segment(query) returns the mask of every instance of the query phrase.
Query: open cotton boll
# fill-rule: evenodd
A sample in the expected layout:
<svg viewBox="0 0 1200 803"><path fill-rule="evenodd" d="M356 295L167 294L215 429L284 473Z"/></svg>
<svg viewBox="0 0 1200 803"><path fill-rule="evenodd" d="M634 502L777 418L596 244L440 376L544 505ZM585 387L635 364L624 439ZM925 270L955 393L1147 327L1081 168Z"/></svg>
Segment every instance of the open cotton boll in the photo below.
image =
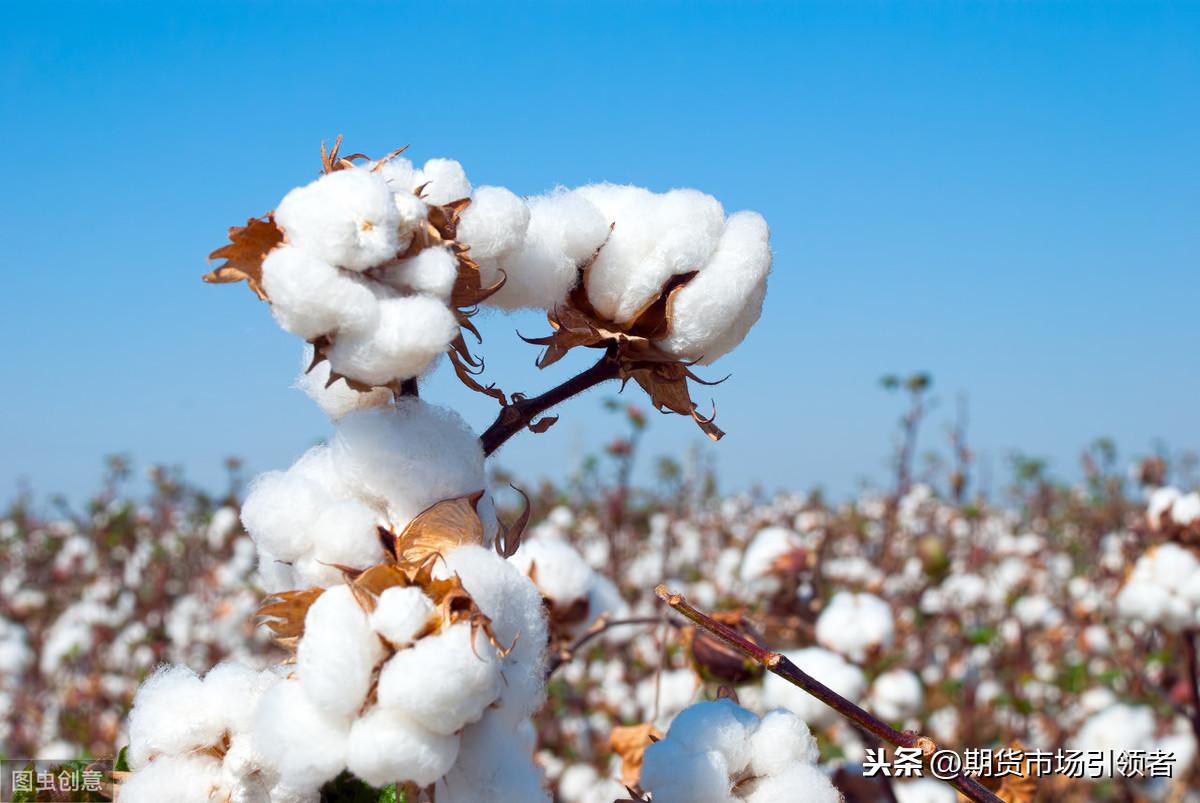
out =
<svg viewBox="0 0 1200 803"><path fill-rule="evenodd" d="M749 583L767 575L777 560L801 546L800 535L787 528L774 526L764 528L756 534L745 551L739 571L741 581Z"/></svg>
<svg viewBox="0 0 1200 803"><path fill-rule="evenodd" d="M595 572L574 547L558 537L540 534L524 540L510 561L528 575L532 571L536 576L536 584L543 595L562 608L566 608L578 600L587 599Z"/></svg>
<svg viewBox="0 0 1200 803"><path fill-rule="evenodd" d="M460 622L437 635L423 637L413 647L399 651L387 663L379 676L378 701L380 706L402 713L436 733L450 734L479 719L485 710L500 694L502 684L499 659L483 631L474 629L470 623Z"/></svg>
<svg viewBox="0 0 1200 803"><path fill-rule="evenodd" d="M1200 519L1200 492L1192 492L1180 497L1171 507L1171 518L1177 525L1188 526L1193 522Z"/></svg>
<svg viewBox="0 0 1200 803"><path fill-rule="evenodd" d="M350 722L344 717L326 715L315 705L295 681L282 681L265 692L256 712L253 743L255 748L279 773L284 784L299 791L313 790L334 777L345 767L346 745Z"/></svg>
<svg viewBox="0 0 1200 803"><path fill-rule="evenodd" d="M259 475L252 484L241 511L241 520L247 532L258 547L282 560L290 562L296 560L312 548L312 526L322 508L330 502L328 494L318 484L290 470L286 472L272 471Z"/></svg>
<svg viewBox="0 0 1200 803"><path fill-rule="evenodd" d="M801 763L815 764L820 758L819 748L814 737L805 722L793 713L785 709L775 709L764 715L749 740L750 768L753 774L760 776L779 774L792 764Z"/></svg>
<svg viewBox="0 0 1200 803"><path fill-rule="evenodd" d="M728 699L697 703L682 711L671 723L667 738L676 741L690 752L699 753L715 750L724 756L729 774L736 774L745 769L751 758L751 746L750 737L760 722L755 715Z"/></svg>
<svg viewBox="0 0 1200 803"><path fill-rule="evenodd" d="M473 493L486 487L483 453L478 438L456 412L413 398L404 397L393 406L352 413L338 422L332 444L333 460L339 475L352 489L356 496L386 509L390 525L399 532L415 516L437 502ZM495 528L494 516L485 516L482 503L480 513L486 527Z"/></svg>
<svg viewBox="0 0 1200 803"><path fill-rule="evenodd" d="M445 205L471 196L471 185L462 166L458 161L444 158L434 158L425 162L421 172L421 180L425 186L423 196L427 203L435 205Z"/></svg>
<svg viewBox="0 0 1200 803"><path fill-rule="evenodd" d="M338 499L354 496L353 489L344 481L334 460L332 450L328 445L321 444L310 448L288 469L288 473L300 477L313 483L323 490L328 497Z"/></svg>
<svg viewBox="0 0 1200 803"><path fill-rule="evenodd" d="M605 241L609 233L609 223L595 206L577 193L561 191L528 199L529 219L523 246L499 260L507 277L505 285L485 303L508 309L527 307L549 309L563 302L578 280L578 269ZM490 277L493 284L498 275Z"/></svg>
<svg viewBox="0 0 1200 803"><path fill-rule="evenodd" d="M450 299L458 273L458 260L449 248L438 246L423 249L414 256L392 263L383 271L382 278L384 282L398 289L427 294L445 301Z"/></svg>
<svg viewBox="0 0 1200 803"><path fill-rule="evenodd" d="M129 718L129 762L132 769L140 769L157 755L178 755L216 744L220 739L225 727L218 714L209 704L200 677L187 666L162 666L140 686L135 696Z"/></svg>
<svg viewBox="0 0 1200 803"><path fill-rule="evenodd" d="M1150 492L1147 504L1147 521L1152 530L1158 530L1161 526L1161 519L1164 513L1170 513L1174 504L1182 495L1180 490L1172 486L1166 486L1157 488Z"/></svg>
<svg viewBox="0 0 1200 803"><path fill-rule="evenodd" d="M1068 746L1086 753L1118 754L1142 750L1162 749L1155 736L1155 717L1152 709L1146 706L1117 703L1106 708L1088 718ZM1111 766L1105 766L1102 776L1085 775L1095 781L1099 777L1111 777Z"/></svg>
<svg viewBox="0 0 1200 803"><path fill-rule="evenodd" d="M682 359L698 361L702 365L710 364L739 345L760 317L772 258L769 243L769 230L764 219L755 212L739 212L729 218L715 252L695 277L672 297L671 309L672 317L670 334L658 342L660 348Z"/></svg>
<svg viewBox="0 0 1200 803"><path fill-rule="evenodd" d="M303 692L320 710L332 717L351 717L360 709L370 687L373 669L384 657L384 649L369 623L367 615L358 604L348 586L338 585L328 589L311 605L305 618L305 629L297 650L297 671Z"/></svg>
<svg viewBox="0 0 1200 803"><path fill-rule="evenodd" d="M397 198L408 196L417 197L413 194L422 182L422 172L413 165L411 161L402 156L395 156L385 161L373 163L371 167L384 181Z"/></svg>
<svg viewBox="0 0 1200 803"><path fill-rule="evenodd" d="M379 514L357 500L349 499L330 504L322 509L316 520L313 530L314 536L313 559L328 564L364 569L383 561L384 553L378 535Z"/></svg>
<svg viewBox="0 0 1200 803"><path fill-rule="evenodd" d="M390 261L398 252L399 213L387 182L378 174L363 168L355 167L330 173L303 187L294 189L285 196L274 213L275 221L285 234L288 243L331 265L355 271L363 271Z"/></svg>
<svg viewBox="0 0 1200 803"><path fill-rule="evenodd" d="M378 306L374 295L369 288L356 278L344 274L308 252L296 247L282 246L269 253L262 264L263 288L271 301L272 313L284 330L308 340L336 331L349 332L363 332L371 329L378 317Z"/></svg>
<svg viewBox="0 0 1200 803"><path fill-rule="evenodd" d="M232 661L225 661L208 671L203 680L203 691L206 704L215 718L229 731L240 733L248 732L252 728L254 711L263 693L282 679L272 671L260 671Z"/></svg>
<svg viewBox="0 0 1200 803"><path fill-rule="evenodd" d="M832 598L817 620L816 635L818 643L827 648L841 653L855 660L862 660L869 650L890 645L894 636L894 620L891 608L884 600L872 594L839 591Z"/></svg>
<svg viewBox="0 0 1200 803"><path fill-rule="evenodd" d="M471 203L461 214L456 236L459 241L470 246L470 257L480 264L482 282L486 286L492 286L499 278L499 260L517 250L523 244L530 217L530 211L525 201L506 188L490 186L476 188ZM494 296L488 303L495 303Z"/></svg>
<svg viewBox="0 0 1200 803"><path fill-rule="evenodd" d="M754 782L752 790L744 799L748 803L793 803L798 800L802 800L806 803L842 803L843 797L826 775L817 767L811 764L793 764L779 774L759 778Z"/></svg>
<svg viewBox="0 0 1200 803"><path fill-rule="evenodd" d="M680 189L657 195L640 187L606 184L581 187L577 192L594 204L609 223L615 224L608 241L588 270L587 281L588 299L602 317L621 323L632 320L658 296L664 284L673 276L701 269L715 248L724 223L723 209L717 200L696 190Z"/></svg>
<svg viewBox="0 0 1200 803"><path fill-rule="evenodd" d="M549 803L550 798L543 786L543 775L532 759L532 747L522 735L529 720L511 719L505 710L490 709L480 721L464 729L457 763L436 788L436 800L440 803Z"/></svg>
<svg viewBox="0 0 1200 803"><path fill-rule="evenodd" d="M435 606L419 587L402 587L396 586L384 590L379 596L375 609L370 616L370 624L375 631L397 647L405 647L412 643L426 626L435 613Z"/></svg>
<svg viewBox="0 0 1200 803"><path fill-rule="evenodd" d="M368 392L359 392L344 381L329 382L331 369L328 360L322 360L309 370L301 372L296 382L296 386L317 403L323 411L331 420L336 421L353 411L389 404L393 398L392 392L385 388L375 388ZM306 369L312 362L312 346L306 346L304 366Z"/></svg>
<svg viewBox="0 0 1200 803"><path fill-rule="evenodd" d="M351 728L346 750L347 767L351 773L374 786L379 787L394 783L411 781L422 787L434 783L450 769L458 754L460 740L457 735L442 735L436 734L405 718L376 707L354 722Z"/></svg>
<svg viewBox="0 0 1200 803"><path fill-rule="evenodd" d="M736 800L731 793L732 785L725 757L719 751L693 752L669 737L646 747L640 779L641 786L651 794L655 803L732 803Z"/></svg>
<svg viewBox="0 0 1200 803"><path fill-rule="evenodd" d="M365 332L339 336L327 355L333 371L352 379L371 385L385 385L393 381L413 378L424 372L434 360L444 353L458 333L458 322L453 312L440 300L424 295L406 296L378 300L379 315L373 329Z"/></svg>
<svg viewBox="0 0 1200 803"><path fill-rule="evenodd" d="M1139 558L1117 598L1117 609L1123 617L1156 625L1173 632L1200 625L1200 562L1190 550L1173 543L1166 543L1150 549Z"/></svg>
<svg viewBox="0 0 1200 803"><path fill-rule="evenodd" d="M903 669L893 669L876 676L870 691L870 703L873 713L886 721L897 722L916 715L920 710L923 703L923 691L919 679L913 672Z"/></svg>
<svg viewBox="0 0 1200 803"><path fill-rule="evenodd" d="M810 647L783 654L803 671L851 702L859 702L866 686L865 677L860 669L847 662L838 654L819 647ZM837 720L837 714L832 709L807 693L774 674L769 674L765 677L763 689L764 700L767 705L783 707L793 712L811 726L823 727Z"/></svg>
<svg viewBox="0 0 1200 803"><path fill-rule="evenodd" d="M204 755L163 756L143 769L137 771L122 782L119 789L121 803L210 803L219 797L218 792L222 787L221 764L216 758Z"/></svg>
<svg viewBox="0 0 1200 803"><path fill-rule="evenodd" d="M510 563L502 559L492 550L476 546L454 549L435 569L435 573L444 576L456 575L484 614L491 619L491 626L499 643L510 650L500 663L503 677L502 700L511 718L522 718L530 715L540 707L544 696L545 654L548 637L548 627L541 595L529 579Z"/></svg>

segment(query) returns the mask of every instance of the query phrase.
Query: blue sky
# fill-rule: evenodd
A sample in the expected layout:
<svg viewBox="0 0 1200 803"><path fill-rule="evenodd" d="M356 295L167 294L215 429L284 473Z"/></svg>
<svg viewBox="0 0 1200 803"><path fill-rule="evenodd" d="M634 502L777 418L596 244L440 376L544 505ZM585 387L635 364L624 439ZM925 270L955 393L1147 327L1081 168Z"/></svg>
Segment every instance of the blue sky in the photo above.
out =
<svg viewBox="0 0 1200 803"><path fill-rule="evenodd" d="M0 437L0 499L23 477L40 493L83 494L95 484L102 454L126 450L140 462L180 463L199 480L216 483L223 455L240 453L254 470L283 466L328 429L304 395L289 389L300 351L244 289L201 285L206 253L221 244L226 227L271 208L286 190L315 176L319 142L343 132L351 149L378 154L409 142L414 158L457 157L475 183L502 184L525 194L598 180L703 188L731 209L756 208L771 222L776 259L763 319L742 347L711 371L734 376L712 392L728 437L713 448L725 485L850 490L861 476L880 477L899 403L876 388L886 371L930 370L943 402L924 443L939 447L955 394L970 395L973 442L998 470L1011 449L1044 455L1069 475L1079 448L1098 435L1113 436L1129 455L1161 438L1176 449L1200 446L1200 219L1200 4L1120 3L341 3L9 4L0 52L0 106L8 153L0 202L6 358ZM551 432L515 441L501 453L502 463L529 478L552 472L605 439L598 394L570 403ZM582 357L539 374L533 349L514 336L545 331L537 316L483 318L490 378L530 393L560 381ZM492 419L493 403L472 396L441 370L423 395L457 407L480 429ZM687 420L655 416L647 447L677 453L702 438Z"/></svg>

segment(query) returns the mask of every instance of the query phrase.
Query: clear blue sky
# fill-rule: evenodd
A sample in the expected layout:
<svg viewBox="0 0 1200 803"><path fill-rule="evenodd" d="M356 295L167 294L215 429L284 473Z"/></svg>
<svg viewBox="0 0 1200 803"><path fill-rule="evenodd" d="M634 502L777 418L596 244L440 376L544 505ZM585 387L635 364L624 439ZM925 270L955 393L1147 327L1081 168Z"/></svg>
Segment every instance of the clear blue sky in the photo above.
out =
<svg viewBox="0 0 1200 803"><path fill-rule="evenodd" d="M763 320L742 347L712 371L734 377L713 391L728 437L715 448L726 486L852 488L858 477L880 475L898 405L874 384L885 371L931 370L948 412L958 391L970 393L974 443L998 465L1012 448L1043 455L1068 474L1079 448L1096 435L1114 436L1128 455L1161 438L1178 449L1200 443L1200 5L1147 2L428 4L9 3L0 48L0 96L6 151L0 218L4 283L4 413L0 420L0 498L24 476L38 492L83 493L95 484L102 454L127 450L140 462L177 462L202 481L217 482L223 455L240 453L255 470L283 466L328 429L314 405L290 387L299 350L243 288L201 285L206 253L222 243L226 227L273 207L284 191L315 176L318 144L342 131L352 149L377 154L409 142L413 156L461 159L474 183L499 183L525 194L598 180L703 188L728 207L759 209L772 225L776 260ZM547 473L604 438L597 395L568 405L557 428L507 447L502 462L528 477ZM531 365L536 352L512 334L544 331L536 317L482 319L490 377L532 393L566 376L561 365L541 375ZM472 397L441 370L424 395L459 407L481 429L494 414L491 401ZM649 450L680 450L701 437L688 420L654 417ZM943 445L941 414L926 445Z"/></svg>

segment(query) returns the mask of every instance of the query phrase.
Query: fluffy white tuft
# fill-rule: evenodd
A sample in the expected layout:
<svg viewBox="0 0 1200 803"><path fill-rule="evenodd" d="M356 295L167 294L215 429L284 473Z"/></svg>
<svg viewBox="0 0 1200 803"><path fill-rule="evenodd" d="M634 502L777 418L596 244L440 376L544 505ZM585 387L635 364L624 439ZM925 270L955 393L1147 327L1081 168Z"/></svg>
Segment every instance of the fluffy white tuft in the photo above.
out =
<svg viewBox="0 0 1200 803"><path fill-rule="evenodd" d="M384 658L383 646L371 628L366 614L358 604L348 586L340 585L328 589L312 604L305 619L305 630L297 650L297 671L302 691L322 713L330 717L347 719L355 714L362 705L369 689L374 666Z"/></svg>
<svg viewBox="0 0 1200 803"><path fill-rule="evenodd" d="M435 608L431 600L418 587L391 587L383 591L370 618L371 627L395 646L405 647L411 644L417 636L426 626L435 612Z"/></svg>
<svg viewBox="0 0 1200 803"><path fill-rule="evenodd" d="M379 299L378 318L370 330L339 335L328 354L332 370L346 377L371 385L384 385L394 381L412 378L421 374L446 350L458 332L458 322L453 312L440 300L423 295Z"/></svg>
<svg viewBox="0 0 1200 803"><path fill-rule="evenodd" d="M347 275L298 247L284 246L269 252L263 263L263 287L270 299L273 315L284 330L307 340L335 332L358 333L369 331L376 323L379 313L375 295L360 279Z"/></svg>
<svg viewBox="0 0 1200 803"><path fill-rule="evenodd" d="M286 236L288 243L331 265L355 271L363 271L394 259L399 247L399 213L387 182L378 174L363 168L356 167L330 173L305 186L293 190L286 195L275 210L275 220Z"/></svg>
<svg viewBox="0 0 1200 803"><path fill-rule="evenodd" d="M346 750L347 768L355 775L370 784L379 787L399 782L411 781L422 787L434 783L450 769L458 755L459 739L457 735L442 735L434 733L407 719L377 707L354 722L351 728Z"/></svg>

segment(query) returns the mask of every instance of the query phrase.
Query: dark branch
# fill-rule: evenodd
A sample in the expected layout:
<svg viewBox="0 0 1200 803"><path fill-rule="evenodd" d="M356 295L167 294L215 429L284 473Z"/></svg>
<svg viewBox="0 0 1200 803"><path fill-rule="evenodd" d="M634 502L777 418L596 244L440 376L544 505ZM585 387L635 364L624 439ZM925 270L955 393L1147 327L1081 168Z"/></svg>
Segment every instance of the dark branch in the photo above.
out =
<svg viewBox="0 0 1200 803"><path fill-rule="evenodd" d="M927 760L938 748L932 740L913 731L898 731L864 709L844 698L801 670L783 655L768 650L746 639L735 631L693 607L680 594L672 594L661 584L656 589L656 594L671 607L702 628L775 674L820 700L869 735L898 747L919 749ZM978 803L1002 803L1004 802L972 778L961 773L947 782L969 799Z"/></svg>
<svg viewBox="0 0 1200 803"><path fill-rule="evenodd" d="M614 350L610 348L594 365L576 376L536 397L528 398L517 398L504 408L480 438L485 455L490 455L510 438L528 426L536 417L558 404L594 386L619 377L620 371Z"/></svg>
<svg viewBox="0 0 1200 803"><path fill-rule="evenodd" d="M545 675L547 679L559 668L573 659L576 653L592 640L610 629L615 627L633 625L651 625L660 624L661 620L657 617L642 617L614 620L609 620L601 617L576 641L568 647L561 650L548 660Z"/></svg>

